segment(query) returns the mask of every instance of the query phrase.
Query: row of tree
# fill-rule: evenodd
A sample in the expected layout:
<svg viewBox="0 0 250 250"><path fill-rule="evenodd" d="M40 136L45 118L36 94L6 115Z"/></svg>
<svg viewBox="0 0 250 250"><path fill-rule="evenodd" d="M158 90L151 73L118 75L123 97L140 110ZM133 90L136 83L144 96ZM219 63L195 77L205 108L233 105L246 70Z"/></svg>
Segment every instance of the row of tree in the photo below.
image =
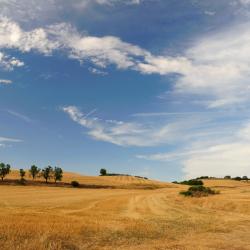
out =
<svg viewBox="0 0 250 250"><path fill-rule="evenodd" d="M247 181L250 179L246 176L241 176L243 177L236 176L238 177L232 177L229 175L228 175L223 178L225 179L231 179L240 181L241 180Z"/></svg>
<svg viewBox="0 0 250 250"><path fill-rule="evenodd" d="M28 171L34 180L37 178L41 178L41 177L45 179L45 180L47 184L50 179L53 179L56 184L57 181L61 181L63 177L63 170L59 167L54 167L49 166L42 169L41 169L34 165L32 165ZM0 177L2 180L3 181L5 177L9 174L11 170L11 166L8 164L0 163ZM19 172L22 181L23 180L26 175L26 171L24 169L20 169Z"/></svg>

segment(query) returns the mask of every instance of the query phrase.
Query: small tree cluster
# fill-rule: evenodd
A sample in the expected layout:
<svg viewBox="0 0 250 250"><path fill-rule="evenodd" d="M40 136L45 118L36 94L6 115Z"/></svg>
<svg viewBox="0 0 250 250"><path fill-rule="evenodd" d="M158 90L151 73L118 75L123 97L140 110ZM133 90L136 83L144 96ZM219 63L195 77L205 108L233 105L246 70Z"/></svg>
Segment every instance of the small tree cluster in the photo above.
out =
<svg viewBox="0 0 250 250"><path fill-rule="evenodd" d="M236 176L238 177L234 177L233 180L239 181L244 180L242 181L247 181L250 179L246 176L241 176L243 177Z"/></svg>
<svg viewBox="0 0 250 250"><path fill-rule="evenodd" d="M41 174L44 179L45 179L46 183L48 183L48 180L53 179L56 184L57 181L61 181L63 176L63 170L59 167L51 168L53 167L49 166L42 169Z"/></svg>

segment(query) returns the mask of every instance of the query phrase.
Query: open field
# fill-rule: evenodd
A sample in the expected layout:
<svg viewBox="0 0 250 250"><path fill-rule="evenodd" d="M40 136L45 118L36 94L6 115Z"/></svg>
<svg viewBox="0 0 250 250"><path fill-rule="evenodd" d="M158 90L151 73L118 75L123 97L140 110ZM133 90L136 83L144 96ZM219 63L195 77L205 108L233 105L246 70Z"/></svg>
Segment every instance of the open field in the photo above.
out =
<svg viewBox="0 0 250 250"><path fill-rule="evenodd" d="M0 186L1 195L0 206L0 229L1 249L40 249L144 249L212 249L239 250L250 249L250 183L222 180L206 180L205 184L221 191L221 195L199 198L186 198L179 195L179 191L187 189L186 186L168 184L166 188L151 190L114 189L83 189L28 186ZM130 182L128 177L121 177L120 182Z"/></svg>

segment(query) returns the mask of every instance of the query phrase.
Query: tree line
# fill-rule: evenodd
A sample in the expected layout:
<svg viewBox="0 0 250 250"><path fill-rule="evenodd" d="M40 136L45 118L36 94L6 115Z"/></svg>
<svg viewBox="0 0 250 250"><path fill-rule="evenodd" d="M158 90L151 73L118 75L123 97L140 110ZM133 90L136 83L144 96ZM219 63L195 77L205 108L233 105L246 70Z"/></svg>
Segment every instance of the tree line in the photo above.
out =
<svg viewBox="0 0 250 250"><path fill-rule="evenodd" d="M36 165L32 165L26 172L23 168L19 169L19 174L22 181L26 180L24 179L28 171L33 180L34 180L37 178L44 178L46 183L51 179L53 179L56 184L57 181L61 181L63 177L63 172L62 168L58 167L54 167L48 166L42 169L38 168ZM8 164L0 163L0 177L2 181L3 181L6 176L11 172L11 166Z"/></svg>

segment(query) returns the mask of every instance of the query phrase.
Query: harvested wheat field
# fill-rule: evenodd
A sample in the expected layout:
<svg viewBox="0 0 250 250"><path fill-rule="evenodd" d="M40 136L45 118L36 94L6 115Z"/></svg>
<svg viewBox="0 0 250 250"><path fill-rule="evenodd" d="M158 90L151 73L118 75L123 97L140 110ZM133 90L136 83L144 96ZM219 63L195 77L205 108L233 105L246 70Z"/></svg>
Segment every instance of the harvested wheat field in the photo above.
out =
<svg viewBox="0 0 250 250"><path fill-rule="evenodd" d="M179 191L188 188L182 185L168 184L167 187L153 190L117 189L80 189L57 187L19 186L0 186L1 191L0 212L0 227L1 249L42 249L147 249L250 249L250 184L242 182L218 180L206 180L205 184L221 191L219 195L200 198L188 198L179 195ZM121 182L128 182L129 177L120 177Z"/></svg>

